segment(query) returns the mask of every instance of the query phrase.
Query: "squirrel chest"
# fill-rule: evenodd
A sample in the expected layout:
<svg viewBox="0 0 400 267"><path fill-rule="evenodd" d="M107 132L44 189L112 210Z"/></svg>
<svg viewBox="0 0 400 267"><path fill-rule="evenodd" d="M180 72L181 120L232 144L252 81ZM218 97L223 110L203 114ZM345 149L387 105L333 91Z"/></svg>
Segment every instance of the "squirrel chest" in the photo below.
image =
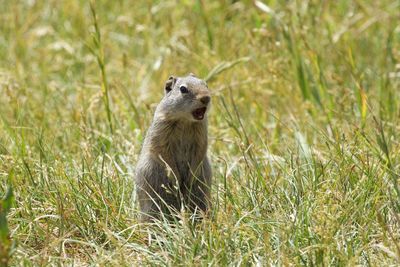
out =
<svg viewBox="0 0 400 267"><path fill-rule="evenodd" d="M183 125L176 125L174 129L173 128L166 142L165 150L161 153L161 157L167 159L166 162L171 168L179 174L180 179L184 180L196 172L205 156L207 144L207 137L203 128L204 127L192 127L188 128Z"/></svg>

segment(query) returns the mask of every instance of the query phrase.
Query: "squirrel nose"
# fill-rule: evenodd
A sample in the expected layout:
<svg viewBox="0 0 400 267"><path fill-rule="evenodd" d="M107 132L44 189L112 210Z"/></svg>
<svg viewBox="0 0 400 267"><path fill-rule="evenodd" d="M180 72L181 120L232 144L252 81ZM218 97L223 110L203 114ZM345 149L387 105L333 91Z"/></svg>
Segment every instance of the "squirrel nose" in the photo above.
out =
<svg viewBox="0 0 400 267"><path fill-rule="evenodd" d="M210 96L206 95L207 96L202 96L200 99L201 102L206 105L210 102Z"/></svg>

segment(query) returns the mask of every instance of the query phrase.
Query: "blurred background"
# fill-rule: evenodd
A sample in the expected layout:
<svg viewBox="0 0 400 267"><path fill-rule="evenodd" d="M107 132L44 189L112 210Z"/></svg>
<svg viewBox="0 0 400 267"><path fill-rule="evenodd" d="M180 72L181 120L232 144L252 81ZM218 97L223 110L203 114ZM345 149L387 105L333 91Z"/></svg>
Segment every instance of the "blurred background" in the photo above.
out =
<svg viewBox="0 0 400 267"><path fill-rule="evenodd" d="M2 230L0 254L12 264L132 264L136 262L171 265L271 265L336 265L349 264L374 265L399 264L399 223L400 197L398 183L400 163L399 127L400 109L400 3L396 0L366 1L357 0L255 1L68 1L2 0L0 6L0 198L11 186L14 192L13 207L7 214L8 227ZM170 75L184 76L191 72L207 80L213 95L209 124L210 152L214 173L212 216L195 230L183 222L181 229L160 224L160 233L153 243L147 241L148 233L137 222L133 180L134 167L145 132L151 121L155 107L162 97L164 84Z"/></svg>

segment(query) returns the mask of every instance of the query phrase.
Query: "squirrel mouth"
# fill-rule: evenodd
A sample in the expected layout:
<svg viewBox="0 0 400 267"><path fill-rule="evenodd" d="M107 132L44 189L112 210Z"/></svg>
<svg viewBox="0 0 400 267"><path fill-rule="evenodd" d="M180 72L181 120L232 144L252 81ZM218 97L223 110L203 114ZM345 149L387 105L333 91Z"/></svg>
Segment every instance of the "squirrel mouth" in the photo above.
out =
<svg viewBox="0 0 400 267"><path fill-rule="evenodd" d="M199 108L193 111L192 113L193 117L197 120L201 120L203 119L207 108L205 107L201 108Z"/></svg>

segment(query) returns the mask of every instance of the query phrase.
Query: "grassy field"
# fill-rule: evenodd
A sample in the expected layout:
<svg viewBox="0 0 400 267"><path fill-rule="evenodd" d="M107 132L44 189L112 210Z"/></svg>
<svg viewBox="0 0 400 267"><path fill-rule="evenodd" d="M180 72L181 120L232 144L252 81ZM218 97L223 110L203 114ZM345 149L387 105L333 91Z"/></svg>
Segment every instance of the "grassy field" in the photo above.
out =
<svg viewBox="0 0 400 267"><path fill-rule="evenodd" d="M398 0L279 1L153 1L83 1L66 1L2 0L0 4L0 199L0 265L91 265L248 266L298 266L392 266L400 264L400 4ZM193 226L186 215L175 225L160 223L150 228L138 223L138 208L135 202L133 174L143 138L156 106L163 94L164 83L169 75L187 75L190 71L208 79L213 105L209 118L209 152L213 167L212 212L201 224Z"/></svg>

